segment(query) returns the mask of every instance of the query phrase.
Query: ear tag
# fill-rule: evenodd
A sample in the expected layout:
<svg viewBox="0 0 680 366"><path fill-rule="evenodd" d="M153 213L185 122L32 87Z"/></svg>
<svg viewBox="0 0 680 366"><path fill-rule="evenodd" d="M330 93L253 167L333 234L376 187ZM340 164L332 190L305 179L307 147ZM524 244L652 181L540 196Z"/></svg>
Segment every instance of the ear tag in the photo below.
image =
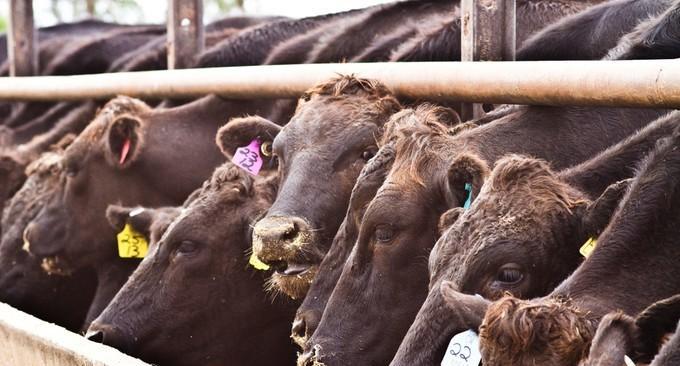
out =
<svg viewBox="0 0 680 366"><path fill-rule="evenodd" d="M244 147L239 147L236 152L232 160L233 163L245 170L249 173L257 176L263 164L263 160L260 155L260 141L257 139L253 139L248 146Z"/></svg>
<svg viewBox="0 0 680 366"><path fill-rule="evenodd" d="M441 362L441 366L478 366L481 361L481 354L479 350L479 336L472 330L468 330L454 335L450 341L445 354Z"/></svg>
<svg viewBox="0 0 680 366"><path fill-rule="evenodd" d="M586 242L579 250L580 254L585 257L589 257L592 252L596 247L597 243L596 239L592 237L590 237Z"/></svg>
<svg viewBox="0 0 680 366"><path fill-rule="evenodd" d="M125 227L121 232L117 234L118 249L119 257L124 258L144 258L148 251L148 243L144 235L134 230L130 224L126 223Z"/></svg>
<svg viewBox="0 0 680 366"><path fill-rule="evenodd" d="M470 183L466 183L465 186L465 190L467 193L467 197L463 207L465 210L469 209L472 199L472 184Z"/></svg>
<svg viewBox="0 0 680 366"><path fill-rule="evenodd" d="M624 359L625 366L636 366L634 362L626 355L625 354Z"/></svg>
<svg viewBox="0 0 680 366"><path fill-rule="evenodd" d="M254 253L250 255L249 264L258 270L267 270L271 267L270 266L264 263L263 263Z"/></svg>
<svg viewBox="0 0 680 366"><path fill-rule="evenodd" d="M129 153L131 142L131 141L128 137L124 142L121 151L119 163L120 165L124 164Z"/></svg>

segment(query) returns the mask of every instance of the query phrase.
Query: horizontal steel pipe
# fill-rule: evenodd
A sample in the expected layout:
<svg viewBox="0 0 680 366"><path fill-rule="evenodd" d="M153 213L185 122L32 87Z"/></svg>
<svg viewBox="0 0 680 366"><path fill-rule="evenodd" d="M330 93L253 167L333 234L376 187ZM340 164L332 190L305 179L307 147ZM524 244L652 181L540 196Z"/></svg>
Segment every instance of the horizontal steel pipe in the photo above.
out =
<svg viewBox="0 0 680 366"><path fill-rule="evenodd" d="M265 98L296 97L310 87L340 73L378 79L388 85L399 95L417 99L445 99L474 102L549 105L624 106L680 108L680 60L637 60L630 61L485 62L463 63L458 62L321 64L258 66L153 71L89 75L0 78L0 100L52 100L105 99L120 94L145 98L192 97L213 93L232 98Z"/></svg>

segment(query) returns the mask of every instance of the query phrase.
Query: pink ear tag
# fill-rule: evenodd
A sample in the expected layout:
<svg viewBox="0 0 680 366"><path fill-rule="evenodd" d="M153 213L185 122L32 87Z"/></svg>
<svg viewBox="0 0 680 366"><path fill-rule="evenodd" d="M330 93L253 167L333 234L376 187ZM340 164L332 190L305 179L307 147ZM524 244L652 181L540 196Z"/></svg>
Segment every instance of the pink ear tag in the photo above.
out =
<svg viewBox="0 0 680 366"><path fill-rule="evenodd" d="M131 140L128 138L127 140L126 138L122 147L121 152L119 164L122 165L125 161L129 152L131 143Z"/></svg>
<svg viewBox="0 0 680 366"><path fill-rule="evenodd" d="M263 160L260 155L260 141L257 139L253 139L248 146L244 147L239 147L231 161L235 164L248 172L253 175L257 175L261 169L263 164Z"/></svg>

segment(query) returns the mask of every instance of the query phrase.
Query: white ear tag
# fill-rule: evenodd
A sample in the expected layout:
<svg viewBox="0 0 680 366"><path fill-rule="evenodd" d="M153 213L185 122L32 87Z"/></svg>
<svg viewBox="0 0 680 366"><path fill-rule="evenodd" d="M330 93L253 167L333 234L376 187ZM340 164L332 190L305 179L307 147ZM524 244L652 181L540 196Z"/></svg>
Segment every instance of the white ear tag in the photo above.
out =
<svg viewBox="0 0 680 366"><path fill-rule="evenodd" d="M470 330L456 334L453 336L447 348L444 358L442 359L441 366L478 366L481 361L481 354L479 350L479 337L474 331Z"/></svg>

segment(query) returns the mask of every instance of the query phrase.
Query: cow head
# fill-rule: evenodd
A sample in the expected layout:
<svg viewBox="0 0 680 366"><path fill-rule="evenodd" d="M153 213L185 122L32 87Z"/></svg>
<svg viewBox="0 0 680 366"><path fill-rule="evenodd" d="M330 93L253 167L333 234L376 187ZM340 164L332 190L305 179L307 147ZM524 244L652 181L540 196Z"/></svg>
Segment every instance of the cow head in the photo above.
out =
<svg viewBox="0 0 680 366"><path fill-rule="evenodd" d="M287 358L292 360L293 353L290 345L279 341L286 338L293 309L269 298L263 291L267 275L248 266L248 254L250 250L250 224L270 206L276 191L276 177L269 173L254 177L229 161L217 169L197 194L193 196L157 243L153 244L147 256L115 298L90 327L87 336L152 362L169 363L177 365L266 364L263 360L282 362ZM218 142L225 139L225 127L218 136Z"/></svg>
<svg viewBox="0 0 680 366"><path fill-rule="evenodd" d="M342 76L312 88L303 96L291 121L277 133L273 146L273 156L278 160L280 187L276 200L266 215L255 226L253 232L253 252L265 263L274 269L273 282L276 288L293 298L301 299L307 291L320 263L328 249L345 213L352 188L363 166L377 151L383 125L400 107L396 99L385 86L375 81L346 76ZM239 138L244 141L250 141L258 131L254 126L247 138Z"/></svg>
<svg viewBox="0 0 680 366"><path fill-rule="evenodd" d="M593 322L587 318L587 314L569 301L556 298L547 298L535 300L520 300L509 295L489 305L480 329L480 348L485 365L535 365L540 364L575 365L587 355L587 350L594 332Z"/></svg>
<svg viewBox="0 0 680 366"><path fill-rule="evenodd" d="M28 224L39 212L42 202L58 184L61 159L61 152L47 152L28 166L26 171L27 179L19 191L7 202L2 219L3 236L0 245L0 300L20 309L73 330L80 330L94 293L95 279L92 273L87 271L79 271L69 277L49 276L41 269L39 261L29 255L28 248L24 239L24 230Z"/></svg>
<svg viewBox="0 0 680 366"><path fill-rule="evenodd" d="M445 346L454 333L466 330L453 322L438 322L449 316L439 289L442 281L451 281L464 293L479 294L494 301L508 292L522 298L529 298L547 294L581 262L579 248L590 237L596 237L606 224L625 189L627 180L614 184L595 202L591 202L584 193L572 187L540 160L516 155L509 155L499 160L468 209L457 207L446 212L440 219L440 227L444 234L436 243L430 255L429 266L430 278L429 293L394 360L394 365L423 364L441 360ZM472 170L483 170L480 163L467 158L466 166L480 165ZM454 186L460 186L471 178L462 177Z"/></svg>
<svg viewBox="0 0 680 366"><path fill-rule="evenodd" d="M149 150L145 143L145 117L151 111L145 104L132 98L118 97L107 104L88 126L64 152L59 172L56 177L59 181L51 192L43 198L40 211L23 233L30 253L42 260L43 268L50 273L67 274L74 270L118 256L112 241L117 233L108 224L104 216L106 208L111 202L150 203L169 201L167 197L157 190L147 188L150 184L151 168L145 164L144 151Z"/></svg>
<svg viewBox="0 0 680 366"><path fill-rule="evenodd" d="M341 274L343 266L356 241L361 221L368 205L384 181L394 159L394 147L390 144L381 147L377 154L364 167L352 191L349 206L344 220L334 239L330 249L319 267L319 271L307 295L297 311L293 324L291 337L305 352L309 351L307 340L311 337L318 325L328 300Z"/></svg>
<svg viewBox="0 0 680 366"><path fill-rule="evenodd" d="M437 227L439 216L452 205L464 205L465 189L450 188L449 167L442 151L449 146L451 114L446 110L425 105L415 110L404 110L394 115L386 127L384 142L394 146L395 158L383 184L367 207L361 223L356 243L344 267L327 305L318 327L308 342L308 351L300 358L299 363L309 365L318 362L330 365L358 362L380 364L388 363L426 294L427 282L426 256L438 236ZM471 170L464 171L474 176L473 184L482 180L485 173ZM340 341L349 338L358 340L352 344ZM350 350L357 348L365 350L359 354ZM434 196L442 199L429 199Z"/></svg>

